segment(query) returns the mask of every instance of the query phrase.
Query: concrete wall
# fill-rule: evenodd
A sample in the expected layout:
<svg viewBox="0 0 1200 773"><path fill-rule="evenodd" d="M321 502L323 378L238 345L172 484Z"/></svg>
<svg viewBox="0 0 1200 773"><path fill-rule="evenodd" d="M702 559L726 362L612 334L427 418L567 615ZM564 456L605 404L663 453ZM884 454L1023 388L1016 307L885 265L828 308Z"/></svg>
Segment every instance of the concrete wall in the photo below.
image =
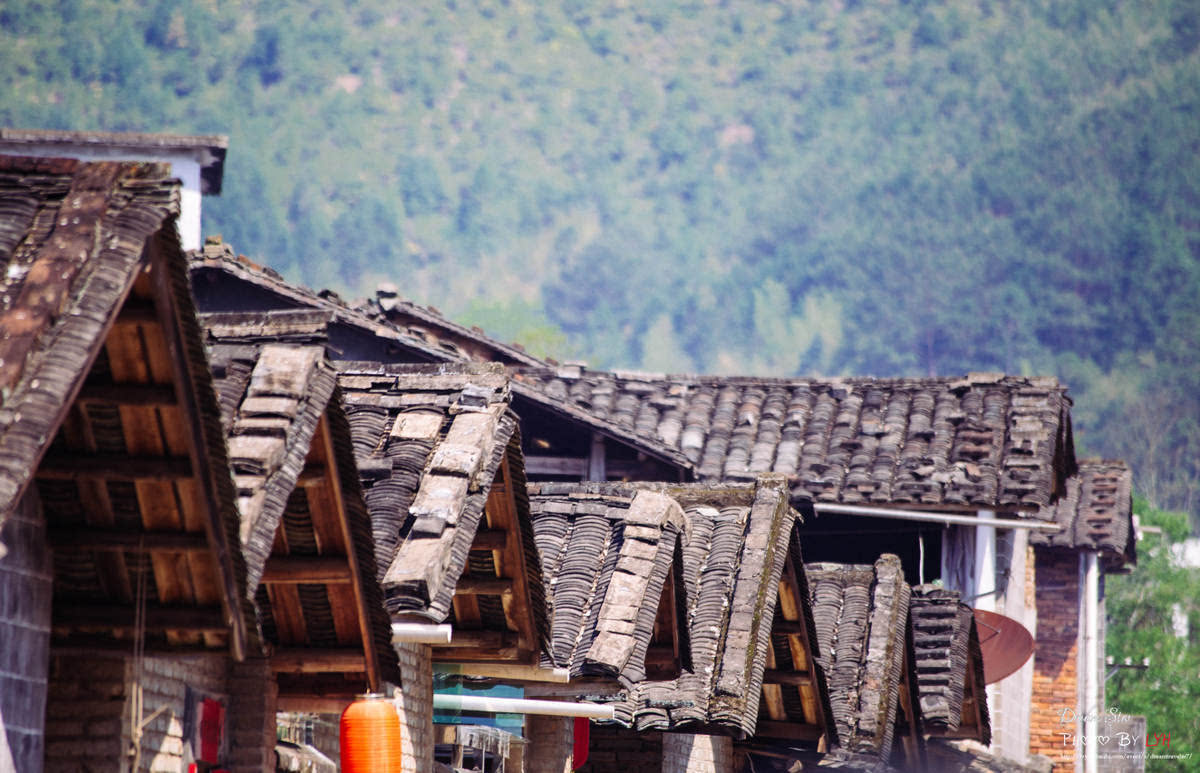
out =
<svg viewBox="0 0 1200 773"><path fill-rule="evenodd" d="M1030 754L1043 754L1053 760L1055 773L1077 770L1080 747L1070 740L1064 740L1062 733L1077 735L1079 726L1064 711L1078 713L1080 703L1078 674L1080 645L1081 583L1079 558L1075 552L1035 549L1037 635L1035 644L1032 706L1030 728Z"/></svg>
<svg viewBox="0 0 1200 773"><path fill-rule="evenodd" d="M432 769L434 752L432 663L430 644L395 644L400 665L402 683L394 701L401 721L403 765L405 771L423 771Z"/></svg>
<svg viewBox="0 0 1200 773"><path fill-rule="evenodd" d="M42 770L52 587L52 568L36 491L29 492L5 522L0 533L0 545L4 545L4 554L0 559L0 770L16 770L37 773Z"/></svg>

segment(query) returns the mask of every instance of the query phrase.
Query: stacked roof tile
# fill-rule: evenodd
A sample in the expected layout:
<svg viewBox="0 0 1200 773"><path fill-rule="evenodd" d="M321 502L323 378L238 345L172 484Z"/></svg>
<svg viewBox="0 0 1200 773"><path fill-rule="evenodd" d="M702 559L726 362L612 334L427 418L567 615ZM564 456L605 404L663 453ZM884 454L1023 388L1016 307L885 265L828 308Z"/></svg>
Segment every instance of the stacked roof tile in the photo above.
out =
<svg viewBox="0 0 1200 773"><path fill-rule="evenodd" d="M957 731L961 723L965 697L970 691L980 712L979 742L990 744L990 728L986 700L980 700L985 686L982 655L973 610L960 601L960 593L933 585L921 585L913 587L910 606L918 697L925 730L944 735Z"/></svg>
<svg viewBox="0 0 1200 773"><path fill-rule="evenodd" d="M394 613L417 614L439 622L447 618L458 579L463 573L494 577L494 566L468 566L469 555L496 473L507 460L516 495L517 519L525 554L526 576L541 641L548 638L543 587L524 490L523 468L516 417L509 407L508 380L499 365L406 366L343 362L339 378L354 443L354 451L372 520L388 610Z"/></svg>
<svg viewBox="0 0 1200 773"><path fill-rule="evenodd" d="M639 730L678 730L753 735L778 589L794 520L783 479L775 476L750 487L663 486L651 484L547 483L531 486L536 530L544 571L552 593L555 654L563 657L574 673L616 673L627 689L608 699L615 706L617 723ZM636 679L645 668L635 660L645 655L664 578L670 573L676 542L680 541L689 657L677 679Z"/></svg>
<svg viewBox="0 0 1200 773"><path fill-rule="evenodd" d="M833 714L837 727L840 748L852 754L864 754L883 760L889 759L899 702L898 686L904 669L910 590L904 579L900 561L895 555L885 554L873 566L824 563L809 564L806 568L820 650L823 655Z"/></svg>
<svg viewBox="0 0 1200 773"><path fill-rule="evenodd" d="M793 497L818 501L872 504L897 503L968 508L1033 509L1050 503L1074 467L1066 390L1053 379L1030 379L978 373L962 379L879 379L794 380L677 376L593 372L578 368L519 370L515 388L521 396L583 412L620 430L629 442L664 447L687 461L684 466L702 481L751 480L763 471L789 475Z"/></svg>
<svg viewBox="0 0 1200 773"><path fill-rule="evenodd" d="M1120 461L1087 460L1080 462L1079 473L1068 481L1065 493L1055 504L1042 510L1043 517L1053 520L1063 528L1055 533L1036 532L1030 536L1031 543L1037 546L1101 551L1109 568L1119 568L1136 562L1136 551L1132 519L1132 473L1125 463Z"/></svg>

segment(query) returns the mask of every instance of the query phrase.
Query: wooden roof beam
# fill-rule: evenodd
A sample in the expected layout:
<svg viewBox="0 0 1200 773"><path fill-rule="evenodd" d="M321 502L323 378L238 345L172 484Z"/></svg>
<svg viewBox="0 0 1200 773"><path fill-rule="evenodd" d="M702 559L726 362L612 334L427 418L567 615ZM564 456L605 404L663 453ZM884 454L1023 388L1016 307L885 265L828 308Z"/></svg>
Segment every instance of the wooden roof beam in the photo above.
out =
<svg viewBox="0 0 1200 773"><path fill-rule="evenodd" d="M273 556L267 560L262 577L262 582L278 584L300 584L304 583L327 584L342 584L351 583L353 578L350 564L345 556Z"/></svg>
<svg viewBox="0 0 1200 773"><path fill-rule="evenodd" d="M145 611L145 630L154 632L227 633L229 629L224 613L220 607L191 607L148 604ZM53 628L92 628L122 630L130 630L134 628L135 609L131 606L123 606L70 602L54 602L51 624Z"/></svg>
<svg viewBox="0 0 1200 773"><path fill-rule="evenodd" d="M109 528L85 527L61 527L48 529L48 540L54 550L93 550L99 552L133 551L138 552L207 552L209 548L206 534L201 532L124 530Z"/></svg>
<svg viewBox="0 0 1200 773"><path fill-rule="evenodd" d="M361 649L347 648L336 649L326 648L293 648L276 650L270 658L270 668L276 673L366 673L366 659Z"/></svg>
<svg viewBox="0 0 1200 773"><path fill-rule="evenodd" d="M41 479L74 480L87 477L126 481L152 480L169 482L191 478L193 474L191 462L187 457L136 456L116 454L78 454L55 452L44 457L35 475Z"/></svg>
<svg viewBox="0 0 1200 773"><path fill-rule="evenodd" d="M85 404L106 404L132 406L157 407L172 406L178 404L173 384L154 384L140 383L118 384L84 384L76 401Z"/></svg>

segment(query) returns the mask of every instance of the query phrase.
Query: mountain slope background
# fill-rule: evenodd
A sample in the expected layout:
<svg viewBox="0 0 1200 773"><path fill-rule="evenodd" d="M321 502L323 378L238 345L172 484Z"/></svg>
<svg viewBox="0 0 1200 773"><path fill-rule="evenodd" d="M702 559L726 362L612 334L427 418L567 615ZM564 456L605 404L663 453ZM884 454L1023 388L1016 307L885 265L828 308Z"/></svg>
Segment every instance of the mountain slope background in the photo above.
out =
<svg viewBox="0 0 1200 773"><path fill-rule="evenodd" d="M356 297L392 280L407 297L559 357L583 357L595 366L776 375L939 375L981 370L1057 375L1073 388L1078 443L1088 452L1129 459L1141 491L1158 506L1200 512L1200 4L1193 0L1061 0L946 2L559 2L490 1L433 3L175 0L7 0L0 9L0 124L14 127L224 133L231 138L223 195L206 201L206 229L293 280Z"/></svg>

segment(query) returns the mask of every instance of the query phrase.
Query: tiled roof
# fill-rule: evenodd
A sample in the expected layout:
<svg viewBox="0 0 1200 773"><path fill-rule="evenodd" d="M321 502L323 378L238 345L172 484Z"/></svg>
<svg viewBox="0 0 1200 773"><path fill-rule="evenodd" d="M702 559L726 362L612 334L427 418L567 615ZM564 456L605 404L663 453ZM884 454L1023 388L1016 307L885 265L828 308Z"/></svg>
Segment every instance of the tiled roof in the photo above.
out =
<svg viewBox="0 0 1200 773"><path fill-rule="evenodd" d="M61 159L32 159L0 155L0 262L5 270L0 283L0 429L0 521L14 507L104 339L108 327L143 264L142 252L147 240L178 212L178 190L159 165L109 163L87 164Z"/></svg>
<svg viewBox="0 0 1200 773"><path fill-rule="evenodd" d="M537 394L542 403L560 405L564 413L584 413L619 430L630 443L651 443L671 450L700 481L750 480L764 471L789 475L792 497L827 502L1031 510L1051 502L1065 478L1075 470L1066 389L1052 379L1031 379L992 374L973 374L961 379L764 379L595 372L573 366L555 369L523 369L514 373L514 390L523 395Z"/></svg>
<svg viewBox="0 0 1200 773"><path fill-rule="evenodd" d="M385 362L424 362L486 361L518 366L545 367L544 361L527 353L517 345L505 344L490 338L480 330L453 323L431 307L425 308L396 297L394 290L381 290L373 301L350 305L330 290L316 292L287 282L276 272L235 253L231 246L215 238L208 238L202 250L192 253L191 269L197 293L197 303L203 311L231 311L272 308L300 308L323 309L333 313L334 328L329 332L335 359L370 360ZM253 289L253 298L243 298L244 293L230 292L225 283L230 278ZM365 344L375 351L363 352L358 349ZM352 350L339 355L341 348Z"/></svg>
<svg viewBox="0 0 1200 773"><path fill-rule="evenodd" d="M507 462L516 504L516 522L524 551L527 583L539 639L547 641L549 632L541 574L524 489L523 468L516 417L509 407L508 379L499 365L459 363L440 366L387 366L374 363L342 363L339 377L354 442L355 455L373 525L388 609L394 614L417 614L439 622L447 618L460 574L495 577L495 566L468 566L468 557L498 470Z"/></svg>
<svg viewBox="0 0 1200 773"><path fill-rule="evenodd" d="M913 586L910 607L919 705L926 731L942 734L959 730L961 722L965 696L969 690L978 702L982 722L977 740L986 745L990 743L990 723L986 700L979 700L979 696L986 695L981 651L973 610L961 601L959 592L932 585Z"/></svg>
<svg viewBox="0 0 1200 773"><path fill-rule="evenodd" d="M910 590L904 579L900 559L885 553L873 566L814 563L806 566L820 650L823 655L831 706L837 727L840 749L852 754L865 754L883 760L890 759L893 731L899 704L899 686L904 666Z"/></svg>
<svg viewBox="0 0 1200 773"><path fill-rule="evenodd" d="M605 699L615 706L617 723L639 730L673 730L754 734L779 582L796 513L788 504L783 479L767 477L753 487L601 483L545 483L531 486L538 544L552 595L555 653L564 655L574 673L616 673L626 684L626 690ZM677 679L637 679L656 612L663 578L668 574L677 541L682 540L681 556L688 659Z"/></svg>
<svg viewBox="0 0 1200 773"><path fill-rule="evenodd" d="M1136 562L1136 550L1132 521L1132 473L1123 461L1085 460L1079 464L1079 472L1067 481L1065 494L1052 506L1042 509L1042 516L1059 524L1063 528L1055 533L1034 532L1029 541L1036 546L1102 551L1109 568L1119 568Z"/></svg>
<svg viewBox="0 0 1200 773"><path fill-rule="evenodd" d="M323 333L325 320L309 311L310 320L287 320L283 314L231 315L206 315L202 321L208 332L210 357L238 495L243 551L247 559L249 593L253 596L274 541L276 530L302 470L315 432L336 386L336 375L324 355Z"/></svg>

